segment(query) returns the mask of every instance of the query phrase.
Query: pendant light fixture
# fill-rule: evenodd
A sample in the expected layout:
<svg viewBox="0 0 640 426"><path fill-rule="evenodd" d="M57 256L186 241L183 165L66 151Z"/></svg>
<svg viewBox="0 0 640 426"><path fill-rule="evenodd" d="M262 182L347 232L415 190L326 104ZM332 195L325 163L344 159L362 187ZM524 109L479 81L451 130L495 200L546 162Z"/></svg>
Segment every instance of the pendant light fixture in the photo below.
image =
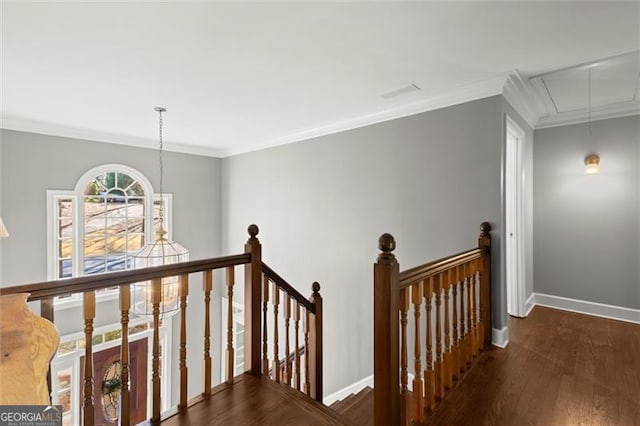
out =
<svg viewBox="0 0 640 426"><path fill-rule="evenodd" d="M189 251L178 243L167 239L164 224L163 161L163 114L167 110L162 107L156 107L155 111L159 112L159 154L160 188L159 226L155 233L155 240L151 243L147 244L131 256L131 266L136 269L165 265L188 261L189 257ZM160 314L169 314L177 312L178 304L179 280L177 276L161 278L161 291ZM133 311L140 315L153 315L153 287L150 281L133 284Z"/></svg>
<svg viewBox="0 0 640 426"><path fill-rule="evenodd" d="M595 174L599 174L600 170L600 158L598 154L592 153L585 157L585 172L592 175ZM588 137L590 143L592 139L591 125L592 105L592 66L589 66L588 71Z"/></svg>

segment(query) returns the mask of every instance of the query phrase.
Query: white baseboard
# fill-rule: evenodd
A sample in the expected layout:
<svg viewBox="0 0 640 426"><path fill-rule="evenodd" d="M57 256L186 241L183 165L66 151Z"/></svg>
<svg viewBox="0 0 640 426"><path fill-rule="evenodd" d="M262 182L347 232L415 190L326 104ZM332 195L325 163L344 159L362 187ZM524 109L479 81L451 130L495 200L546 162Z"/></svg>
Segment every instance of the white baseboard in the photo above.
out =
<svg viewBox="0 0 640 426"><path fill-rule="evenodd" d="M538 305L584 314L616 320L640 324L640 309L633 309L624 307L562 297L537 293L534 293L535 304Z"/></svg>
<svg viewBox="0 0 640 426"><path fill-rule="evenodd" d="M373 375L370 375L335 392L323 398L323 403L328 406L332 404L337 401L341 400L345 398L351 394L356 394L361 390L368 386L373 388Z"/></svg>
<svg viewBox="0 0 640 426"><path fill-rule="evenodd" d="M525 317L526 317L530 314L531 310L535 307L535 293L532 293L525 303Z"/></svg>
<svg viewBox="0 0 640 426"><path fill-rule="evenodd" d="M506 326L501 329L492 328L492 345L502 348L506 348L509 342L508 326Z"/></svg>

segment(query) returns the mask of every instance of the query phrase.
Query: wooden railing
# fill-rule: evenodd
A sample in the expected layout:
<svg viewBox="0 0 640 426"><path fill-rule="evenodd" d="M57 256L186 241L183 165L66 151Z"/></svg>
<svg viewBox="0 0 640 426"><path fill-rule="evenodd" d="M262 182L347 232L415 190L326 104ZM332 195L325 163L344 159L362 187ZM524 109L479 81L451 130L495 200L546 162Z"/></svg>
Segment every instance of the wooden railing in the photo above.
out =
<svg viewBox="0 0 640 426"><path fill-rule="evenodd" d="M380 254L374 266L374 419L377 426L427 424L429 416L452 387L472 365L473 361L491 340L491 250L490 223L481 224L478 248L432 262L401 272L393 251L395 247L395 239L389 234L382 235L379 240ZM413 340L413 364L409 363L409 340ZM412 334L408 331L410 309L413 312Z"/></svg>
<svg viewBox="0 0 640 426"><path fill-rule="evenodd" d="M131 403L129 353L129 327L131 304L131 284L151 280L153 312L151 319L153 323L151 381L152 394L150 423L156 424L161 421L160 328L162 296L162 278L179 276L179 314L180 322L179 353L180 394L177 409L181 413L192 404L212 395L212 365L211 296L214 289L214 270L225 269L226 277L224 289L228 303L228 312L226 336L226 364L225 379L227 383L233 383L235 353L233 334L233 300L236 267L245 265L244 311L245 317L245 369L253 375L263 374L304 392L320 402L322 397L322 299L319 293L320 287L316 282L312 287L313 293L309 301L264 263L261 258L261 245L257 237L258 227L251 224L248 229L249 237L243 254L181 263L137 270L132 270L17 286L0 289L0 295L19 293L30 293L29 301L41 301L41 315L54 323L53 297L81 293L83 302L83 319L85 339L84 376L81 395L83 425L93 425L95 408L94 399L93 330L96 313L96 290L118 287L121 330L121 361L120 425L130 425L129 408ZM202 273L204 299L203 372L203 390L201 396L190 400L188 395L187 336L187 300L190 276L194 273ZM273 304L275 329L268 333L267 304L271 299ZM286 366L280 368L279 336L284 336ZM273 361L273 374L269 372L268 335L272 335ZM281 295L285 332L277 331ZM305 351L290 351L290 347L298 348L303 345ZM292 317L294 331L290 332ZM300 334L300 320L304 328ZM291 334L295 343L290 342Z"/></svg>

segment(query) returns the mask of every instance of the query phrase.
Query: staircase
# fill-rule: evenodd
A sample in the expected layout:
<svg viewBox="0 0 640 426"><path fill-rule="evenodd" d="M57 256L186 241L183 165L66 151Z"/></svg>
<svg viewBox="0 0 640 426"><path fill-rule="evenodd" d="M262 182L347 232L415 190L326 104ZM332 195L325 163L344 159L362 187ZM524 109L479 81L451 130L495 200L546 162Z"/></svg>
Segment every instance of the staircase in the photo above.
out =
<svg viewBox="0 0 640 426"><path fill-rule="evenodd" d="M330 407L337 412L354 425L363 426L373 425L373 389L367 386L356 394L352 394L343 399L332 404Z"/></svg>

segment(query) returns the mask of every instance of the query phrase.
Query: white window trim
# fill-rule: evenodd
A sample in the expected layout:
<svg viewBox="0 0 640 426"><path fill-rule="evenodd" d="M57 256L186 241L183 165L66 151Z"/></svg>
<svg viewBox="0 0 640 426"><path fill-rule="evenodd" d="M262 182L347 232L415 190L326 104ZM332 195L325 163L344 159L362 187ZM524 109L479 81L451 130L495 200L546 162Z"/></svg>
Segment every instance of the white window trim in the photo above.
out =
<svg viewBox="0 0 640 426"><path fill-rule="evenodd" d="M83 276L84 254L83 246L84 224L84 207L83 203L84 191L88 182L97 176L109 172L119 172L127 174L141 183L144 189L145 214L144 218L145 224L145 245L154 241L153 223L154 205L156 200L164 199L164 226L167 233L167 238L172 239L173 220L173 194L167 193L160 194L155 192L151 183L141 172L126 165L112 163L98 166L87 171L78 179L74 190L47 190L47 274L48 280L57 280L59 276L59 265L57 241L57 199L66 198L73 200L73 209L72 218L73 222L72 277ZM54 306L56 310L68 309L81 306L83 301L78 293L69 298L62 299L54 298ZM118 299L118 291L110 291L97 294L97 302Z"/></svg>

